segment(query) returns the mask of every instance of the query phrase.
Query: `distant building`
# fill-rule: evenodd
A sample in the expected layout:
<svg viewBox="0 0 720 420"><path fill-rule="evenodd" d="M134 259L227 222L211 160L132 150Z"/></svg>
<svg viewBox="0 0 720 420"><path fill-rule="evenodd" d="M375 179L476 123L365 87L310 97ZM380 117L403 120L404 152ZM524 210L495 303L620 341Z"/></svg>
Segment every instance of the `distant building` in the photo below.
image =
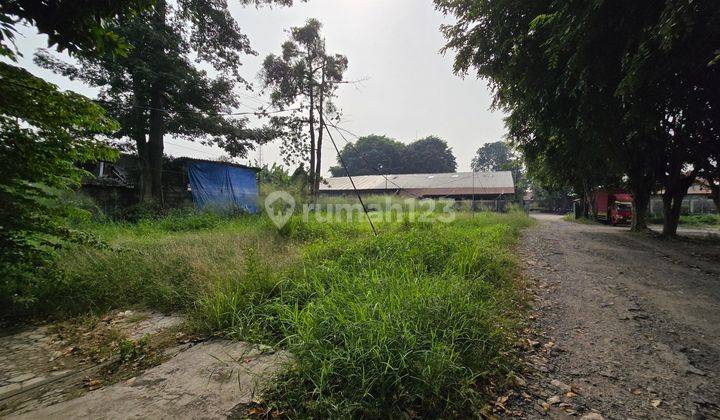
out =
<svg viewBox="0 0 720 420"><path fill-rule="evenodd" d="M450 198L458 200L499 200L510 201L514 199L515 193L515 187L511 171L501 171L499 172L471 172L419 174L375 175L353 176L352 180L360 193L365 195L384 194L404 195L409 197L422 198ZM328 195L346 195L355 193L349 177L332 177L324 180L320 186L320 193Z"/></svg>
<svg viewBox="0 0 720 420"><path fill-rule="evenodd" d="M711 197L711 191L709 187L701 181L696 181L688 190L687 194L684 198L681 207L681 214L704 214L717 212L715 205ZM661 190L652 195L649 207L649 213L653 216L661 216L663 212L663 204L662 197L663 191Z"/></svg>
<svg viewBox="0 0 720 420"><path fill-rule="evenodd" d="M240 209L250 213L258 213L258 189L257 174L260 169L239 164L225 162L186 158L181 158L174 160L184 167L193 201L196 207L200 208L213 207L219 207L223 208L232 207Z"/></svg>
<svg viewBox="0 0 720 420"><path fill-rule="evenodd" d="M163 165L163 200L168 207L179 207L192 202L198 208L204 208L208 206L221 207L232 206L251 213L256 213L258 209L258 194L257 173L260 169L230 162L214 161L182 157L175 159L166 159ZM140 202L139 179L139 162L137 156L124 154L115 162L100 162L82 167L95 176L83 181L81 190L95 200L106 213L120 213L123 209Z"/></svg>

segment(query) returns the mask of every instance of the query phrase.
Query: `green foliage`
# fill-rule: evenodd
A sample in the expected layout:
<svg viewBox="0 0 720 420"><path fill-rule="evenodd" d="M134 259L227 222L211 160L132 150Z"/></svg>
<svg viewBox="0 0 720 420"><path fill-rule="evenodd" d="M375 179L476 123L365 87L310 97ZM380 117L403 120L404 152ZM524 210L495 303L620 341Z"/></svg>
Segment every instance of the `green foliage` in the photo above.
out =
<svg viewBox="0 0 720 420"><path fill-rule="evenodd" d="M349 171L351 176L362 175L393 174L405 173L406 167L404 158L406 154L406 145L396 140L380 135L370 135L359 138L353 145L345 144L341 150L341 155ZM330 167L330 171L333 176L346 176L345 170L341 165Z"/></svg>
<svg viewBox="0 0 720 420"><path fill-rule="evenodd" d="M456 159L446 141L434 136L430 136L410 143L406 145L398 141L385 136L369 135L358 139L354 144L346 144L341 151L341 155L351 176L362 175L453 172L457 169ZM333 176L346 176L345 168L339 165L329 168Z"/></svg>
<svg viewBox="0 0 720 420"><path fill-rule="evenodd" d="M452 152L446 141L434 136L430 136L415 141L407 145L406 166L408 173L411 168L413 173L440 173L455 172L457 166L455 157Z"/></svg>
<svg viewBox="0 0 720 420"><path fill-rule="evenodd" d="M267 264L245 263L253 281L231 282L204 298L198 314L208 327L243 340L260 340L285 347L294 355L293 364L270 395L271 404L298 417L396 416L410 411L430 416L466 413L482 399L477 388L509 370L511 342L520 298L515 294L513 261L508 252L520 227L529 224L525 214L514 213L507 215L481 214L474 218L462 218L451 224L385 224L376 239L359 223L304 223L295 217L283 229L285 235L308 243L302 259L283 272L272 271Z"/></svg>
<svg viewBox="0 0 720 420"><path fill-rule="evenodd" d="M340 113L334 102L337 89L343 78L348 66L348 59L344 55L327 53L325 40L321 34L322 23L315 19L309 19L304 26L290 28L290 37L282 46L281 55L270 54L265 58L260 76L263 82L264 88L269 89L273 106L280 110L288 110L288 114L271 118L271 126L282 141L281 152L286 163L303 163L309 160L308 175L309 173L311 195L315 195L319 187L322 156L322 146L326 122L340 117Z"/></svg>
<svg viewBox="0 0 720 420"><path fill-rule="evenodd" d="M496 142L487 143L479 148L474 156L471 164L472 170L477 172L486 171L511 171L512 173L516 191L516 200L521 201L528 188L528 182L521 158L515 156L511 147L508 143L501 141Z"/></svg>
<svg viewBox="0 0 720 420"><path fill-rule="evenodd" d="M142 305L167 311L190 310L198 297L217 279L241 275L238 261L242 261L244 253L250 245L258 243L262 237L265 242L257 246L264 252L276 246L274 229L270 229L270 223L254 216L222 217L212 213L176 213L165 217L144 219L136 223L105 221L101 223L91 223L80 226L103 242L104 246L77 244L69 244L58 251L51 268L28 277L19 296L26 299L3 302L0 318L76 314L88 311L105 311L113 308ZM3 293L3 297L12 295Z"/></svg>
<svg viewBox="0 0 720 420"><path fill-rule="evenodd" d="M246 128L246 119L223 115L234 111L240 104L234 90L237 85L250 86L238 74L242 54L255 54L246 35L241 32L238 24L230 14L227 3L207 0L168 2L164 0L155 0L152 7L135 15L106 23L109 29L125 39L131 49L123 56L109 54L83 54L78 57L79 65L70 65L46 53L36 55L36 63L56 72L101 88L100 99L105 103L110 114L120 122L122 129L115 134L118 139L132 141L140 158L142 176L139 183L143 198L152 198L162 203L163 138L166 133L180 138L217 144L234 157L243 156L259 142L268 141L273 135L267 130ZM211 66L217 75L213 76L197 67L197 61Z"/></svg>
<svg viewBox="0 0 720 420"><path fill-rule="evenodd" d="M500 171L501 170L509 165L513 159L512 150L506 142L498 141L499 142L486 143L478 149L475 156L474 156L471 164L473 171L480 172Z"/></svg>
<svg viewBox="0 0 720 420"><path fill-rule="evenodd" d="M696 227L700 228L705 227L716 227L720 228L720 215L716 214L700 214L698 215L681 215L679 219L679 223L681 226L694 228ZM664 220L661 214L660 216L648 219L650 223L663 223Z"/></svg>
<svg viewBox="0 0 720 420"><path fill-rule="evenodd" d="M85 236L67 227L66 218L73 215L72 209L57 202L58 192L74 187L86 173L75 164L102 159L112 160L116 155L97 135L111 133L117 129L116 123L105 115L104 110L80 95L70 92L59 92L55 86L33 76L24 70L0 62L0 160L4 163L0 169L0 269L1 306L13 306L21 302L32 303L32 294L27 294L28 283L37 275L49 275L53 250L67 240L86 240Z"/></svg>
<svg viewBox="0 0 720 420"><path fill-rule="evenodd" d="M48 36L49 46L57 45L59 51L67 50L72 54L81 53L127 53L127 46L122 38L108 28L107 22L114 19L129 16L146 8L151 4L151 0L138 0L126 1L106 0L101 2L93 0L58 0L50 2L40 2L32 0L4 0L0 5L0 56L7 56L13 59L19 53L7 44L14 44L15 26L20 20L36 27L39 32Z"/></svg>
<svg viewBox="0 0 720 420"><path fill-rule="evenodd" d="M716 227L720 227L720 215L716 214L705 214L701 215L682 215L680 218L680 224L684 226L691 227L701 227L705 226Z"/></svg>
<svg viewBox="0 0 720 420"><path fill-rule="evenodd" d="M479 0L435 0L438 10L456 15L457 23L443 27L448 42L445 49L457 51L455 70L463 74L474 68L480 76L488 79L495 91L497 107L509 111L507 123L511 140L524 152L531 173L539 174L559 187L572 187L576 193L586 195L593 189L626 180L635 200L633 229L642 230L651 191L660 184L677 210L697 170L717 161L717 154L711 158L719 123L717 85L720 78L716 43L706 41L720 37L720 12L713 1L623 2L589 2L550 0L527 2L504 0L490 2Z"/></svg>

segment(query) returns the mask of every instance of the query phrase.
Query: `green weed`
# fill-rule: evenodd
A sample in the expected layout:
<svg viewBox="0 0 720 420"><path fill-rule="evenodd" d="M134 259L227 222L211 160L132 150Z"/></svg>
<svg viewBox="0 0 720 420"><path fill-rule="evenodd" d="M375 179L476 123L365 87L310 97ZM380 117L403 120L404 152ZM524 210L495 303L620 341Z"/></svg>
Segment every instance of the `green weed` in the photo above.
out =
<svg viewBox="0 0 720 420"><path fill-rule="evenodd" d="M473 412L483 400L483 390L513 369L513 344L524 302L518 291L513 247L520 230L531 223L522 212L459 214L452 223L425 223L406 214L400 221L377 220L377 238L363 216L339 221L312 217L305 223L298 214L279 230L264 216L223 217L203 215L172 215L159 219L143 219L137 223L109 222L90 226L91 231L108 245L100 249L77 245L60 252L61 281L46 284L36 297L49 313L101 312L115 307L140 306L187 313L196 327L212 334L284 348L293 353L293 361L267 396L268 402L294 417L345 417L456 416ZM127 355L135 350L127 346Z"/></svg>

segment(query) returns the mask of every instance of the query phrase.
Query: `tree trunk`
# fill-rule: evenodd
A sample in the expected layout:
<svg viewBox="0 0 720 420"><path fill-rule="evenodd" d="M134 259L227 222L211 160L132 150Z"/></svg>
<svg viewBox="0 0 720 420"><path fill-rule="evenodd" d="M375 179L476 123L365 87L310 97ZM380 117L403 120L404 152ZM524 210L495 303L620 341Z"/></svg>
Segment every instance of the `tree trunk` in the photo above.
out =
<svg viewBox="0 0 720 420"><path fill-rule="evenodd" d="M589 219L590 215L590 211L589 209L590 205L591 193L592 189L588 187L588 183L583 183L582 202L582 218Z"/></svg>
<svg viewBox="0 0 720 420"><path fill-rule="evenodd" d="M696 177L696 170L691 171L687 176L683 171L684 164L687 160L686 154L680 149L676 147L670 150L663 169L661 181L664 188L663 197L663 214L664 218L663 225L662 236L667 237L672 237L676 236L683 199Z"/></svg>
<svg viewBox="0 0 720 420"><path fill-rule="evenodd" d="M313 186L316 199L319 194L319 190L322 156L322 149L324 124L324 108L323 110L324 102L325 76L325 71L323 65L322 74L322 79L320 87L319 100L319 123L316 152L315 171L314 186Z"/></svg>
<svg viewBox="0 0 720 420"><path fill-rule="evenodd" d="M164 111L165 107L164 92L164 88L161 81L157 81L152 85L151 96L151 100L150 123L148 141L148 151L152 198L161 204L163 203L162 184L162 170L164 146L163 141L165 126L165 120Z"/></svg>
<svg viewBox="0 0 720 420"><path fill-rule="evenodd" d="M147 146L150 177L150 187L152 198L163 205L162 182L162 163L164 148L163 140L165 129L165 92L166 88L162 75L159 75L155 81L151 84L150 99L150 103L151 107L150 114L148 142ZM159 27L163 27L166 23L166 4L165 0L158 0L156 4L156 23ZM164 53L159 47L155 53L160 54Z"/></svg>
<svg viewBox="0 0 720 420"><path fill-rule="evenodd" d="M310 102L309 118L310 134L310 164L309 171L310 193L311 197L315 197L315 161L316 157L315 134L314 107L314 92L313 81L311 76L310 80L309 102ZM311 75L313 74L311 69Z"/></svg>
<svg viewBox="0 0 720 420"><path fill-rule="evenodd" d="M138 75L133 75L133 94L134 98L133 102L135 107L133 111L133 121L130 133L136 144L138 155L138 170L139 174L138 181L138 197L140 201L147 201L152 199L152 193L151 188L152 180L150 174L150 160L146 134L146 126L144 106L146 105L140 100L141 94L141 89Z"/></svg>
<svg viewBox="0 0 720 420"><path fill-rule="evenodd" d="M676 198L677 194L669 193L666 191L663 195L663 224L662 237L671 237L676 236L678 223L679 223L680 210L681 206L676 203L682 202L682 197Z"/></svg>
<svg viewBox="0 0 720 420"><path fill-rule="evenodd" d="M654 183L652 178L646 175L641 175L639 176L631 177L629 184L633 199L633 215L631 227L631 231L644 231L648 229L647 224L647 215L652 189Z"/></svg>
<svg viewBox="0 0 720 420"><path fill-rule="evenodd" d="M707 179L708 185L711 191L710 195L715 205L717 214L720 214L720 185L716 185L713 181L714 180Z"/></svg>
<svg viewBox="0 0 720 420"><path fill-rule="evenodd" d="M684 176L679 168L675 174L670 174L664 186L665 190L663 193L663 214L664 218L662 236L667 237L676 237L683 200L686 195L689 188L694 181L695 177L694 171L688 176Z"/></svg>

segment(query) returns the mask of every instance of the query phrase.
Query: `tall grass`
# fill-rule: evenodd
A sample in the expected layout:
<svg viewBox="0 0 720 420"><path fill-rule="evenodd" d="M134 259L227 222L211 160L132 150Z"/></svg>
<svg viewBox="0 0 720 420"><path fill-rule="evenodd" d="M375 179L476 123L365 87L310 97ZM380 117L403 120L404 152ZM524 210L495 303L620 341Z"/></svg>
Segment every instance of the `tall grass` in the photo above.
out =
<svg viewBox="0 0 720 420"><path fill-rule="evenodd" d="M381 235L375 239L361 223L338 226L309 223L289 223L288 236L309 239L300 261L281 273L255 266L252 285L245 283L205 296L197 314L211 328L239 339L262 341L287 348L294 356L294 363L274 390L271 400L281 408L298 416L392 416L418 412L428 415L446 415L469 411L479 400L481 387L510 369L512 338L522 301L516 294L514 260L510 252L519 229L530 222L523 214L514 213L507 215L481 214L472 217L463 217L450 224L381 224Z"/></svg>
<svg viewBox="0 0 720 420"><path fill-rule="evenodd" d="M225 219L210 215L173 216L131 224L111 222L91 227L95 234L109 246L101 249L78 246L63 251L60 260L64 281L37 290L38 302L51 313L74 312L137 305L187 313L195 325L209 333L286 348L295 356L267 398L270 403L292 416L335 417L457 416L472 411L482 400L483 388L512 369L512 345L523 301L517 293L515 259L511 250L520 230L530 223L523 213L513 212L504 215L489 213L461 214L451 223L432 223L408 217L396 221L376 220L379 235L375 238L365 218L358 216L345 220L312 217L307 222L297 215L279 230L264 216Z"/></svg>
<svg viewBox="0 0 720 420"><path fill-rule="evenodd" d="M117 222L92 223L81 227L93 233L104 246L68 245L59 251L56 260L59 276L51 278L37 278L28 286L33 288L25 293L33 298L20 306L5 305L0 314L5 317L50 316L60 317L89 311L102 312L112 308L141 305L168 311L188 311L194 308L197 297L206 291L210 284L244 276L244 254L251 252L273 255L278 267L295 256L292 244L280 235L268 219L249 216L226 218L210 213L176 214L160 219L144 219L137 223Z"/></svg>

